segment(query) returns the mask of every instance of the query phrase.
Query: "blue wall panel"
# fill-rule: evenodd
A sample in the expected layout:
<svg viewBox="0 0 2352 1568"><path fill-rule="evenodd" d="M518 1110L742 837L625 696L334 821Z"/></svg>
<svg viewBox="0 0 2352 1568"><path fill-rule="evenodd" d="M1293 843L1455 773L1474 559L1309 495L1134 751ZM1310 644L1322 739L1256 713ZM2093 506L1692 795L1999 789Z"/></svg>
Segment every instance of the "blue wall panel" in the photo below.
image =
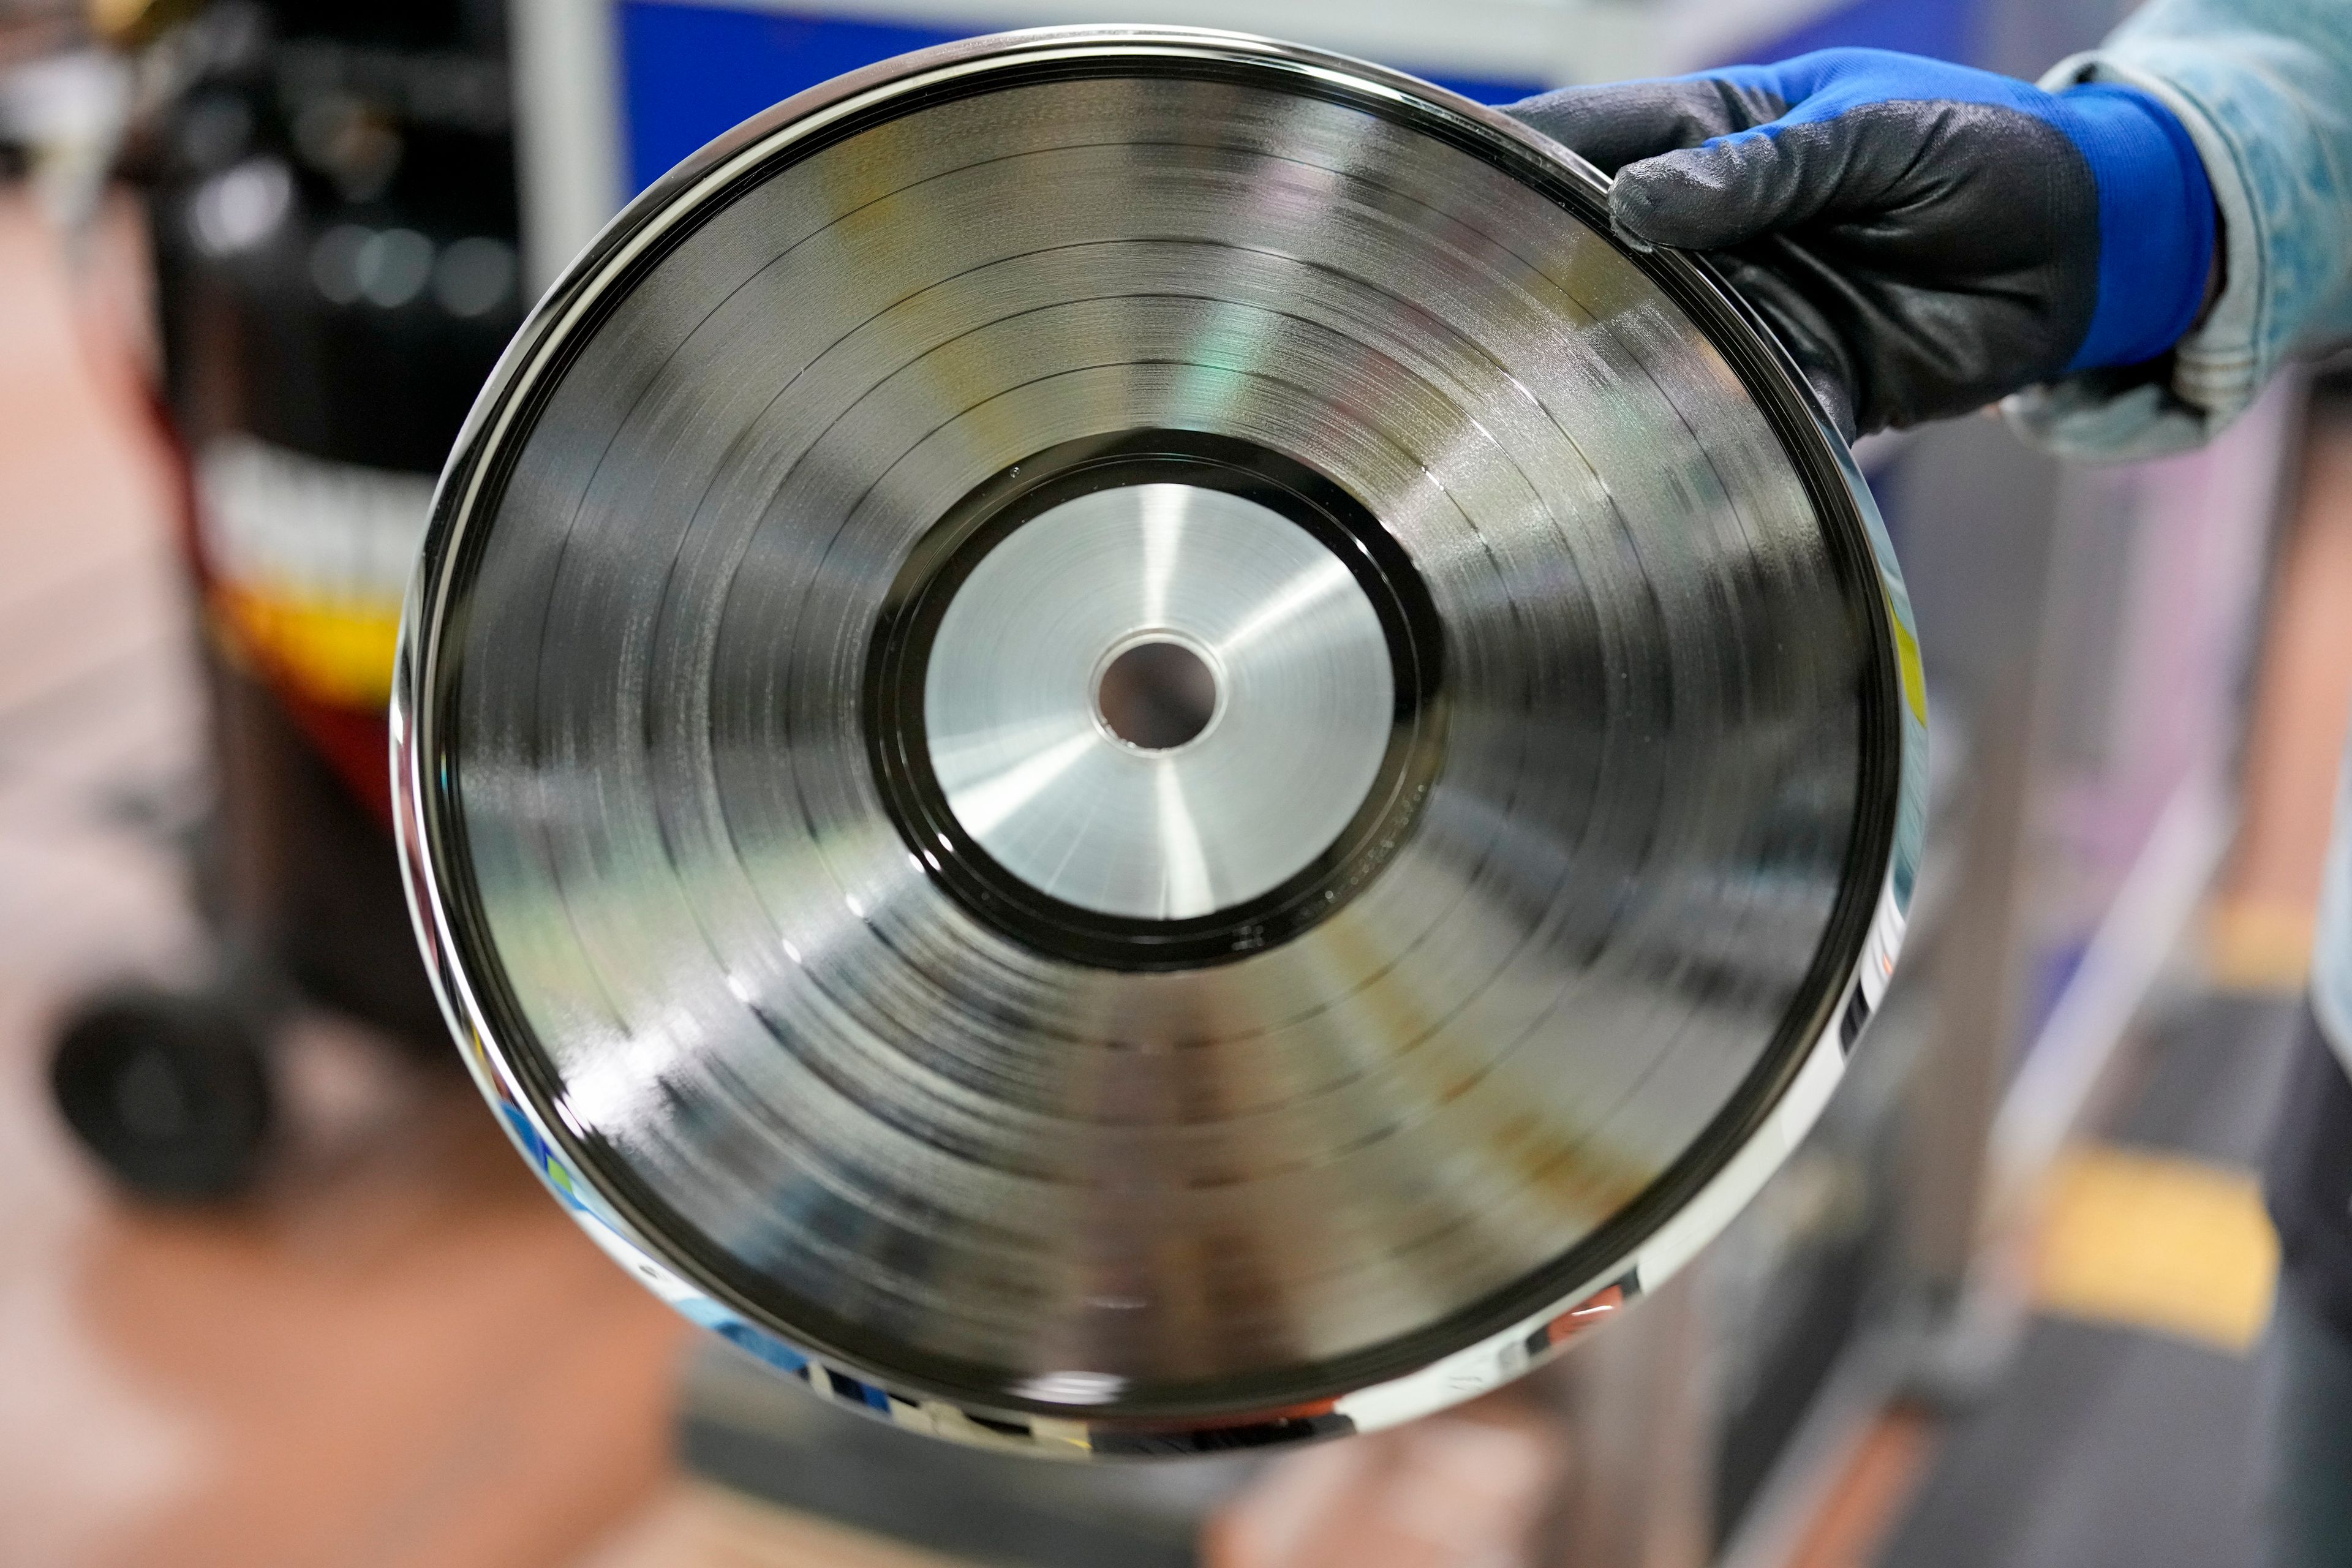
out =
<svg viewBox="0 0 2352 1568"><path fill-rule="evenodd" d="M685 156L749 116L835 75L897 55L991 29L982 26L950 29L808 14L663 3L659 0L624 0L617 9L627 172L632 192L642 189ZM1540 83L1434 76L1429 79L1481 101L1507 102L1541 89Z"/></svg>
<svg viewBox="0 0 2352 1568"><path fill-rule="evenodd" d="M631 191L640 190L683 158L743 120L805 89L879 59L950 41L967 31L633 0L618 7L627 159Z"/></svg>

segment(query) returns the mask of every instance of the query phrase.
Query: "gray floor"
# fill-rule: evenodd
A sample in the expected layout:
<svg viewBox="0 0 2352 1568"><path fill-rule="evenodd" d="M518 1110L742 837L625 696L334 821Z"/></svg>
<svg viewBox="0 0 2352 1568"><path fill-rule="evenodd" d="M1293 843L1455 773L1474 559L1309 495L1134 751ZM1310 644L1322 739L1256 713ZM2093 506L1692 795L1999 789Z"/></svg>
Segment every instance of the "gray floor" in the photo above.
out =
<svg viewBox="0 0 2352 1568"><path fill-rule="evenodd" d="M2252 1499L2255 1363L2157 1336L2074 1322L2037 1321L2000 1388L1960 1422L1881 1559L1882 1568L2236 1568L2257 1561ZM2214 997L2186 1007L2147 1044L2109 1134L2115 1141L2250 1168L2256 1167L2298 1017L2295 1003Z"/></svg>

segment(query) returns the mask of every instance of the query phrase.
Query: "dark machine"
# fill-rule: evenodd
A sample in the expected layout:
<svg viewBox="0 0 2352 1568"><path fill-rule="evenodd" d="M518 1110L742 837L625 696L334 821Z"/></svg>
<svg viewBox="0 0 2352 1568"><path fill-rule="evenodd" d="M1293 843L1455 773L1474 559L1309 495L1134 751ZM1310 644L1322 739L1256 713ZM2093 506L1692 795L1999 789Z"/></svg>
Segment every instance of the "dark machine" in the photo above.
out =
<svg viewBox="0 0 2352 1568"><path fill-rule="evenodd" d="M222 1199L247 1184L268 1152L273 1120L273 1043L295 1005L320 1005L357 1017L421 1054L446 1055L446 1035L409 931L389 827L384 711L400 602L436 474L475 394L520 317L516 193L503 6L478 0L361 5L285 1L205 6L150 40L142 67L154 91L130 140L126 168L148 205L163 356L158 405L183 472L183 536L211 707L212 806L190 846L195 896L216 942L209 981L195 988L126 984L89 998L62 1023L52 1069L58 1107L91 1152L137 1194L163 1200Z"/></svg>

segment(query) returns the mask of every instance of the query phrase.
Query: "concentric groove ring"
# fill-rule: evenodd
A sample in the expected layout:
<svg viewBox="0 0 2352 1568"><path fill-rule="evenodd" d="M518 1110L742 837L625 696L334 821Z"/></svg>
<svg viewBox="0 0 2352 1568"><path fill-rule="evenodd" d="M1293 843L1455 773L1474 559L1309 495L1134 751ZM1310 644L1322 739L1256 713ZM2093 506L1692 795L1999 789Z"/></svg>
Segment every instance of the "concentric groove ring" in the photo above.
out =
<svg viewBox="0 0 2352 1568"><path fill-rule="evenodd" d="M885 800L914 853L940 858L929 868L975 914L1041 952L1106 968L1139 971L1184 969L1247 956L1330 917L1371 880L1408 834L1443 755L1443 628L1412 563L1356 499L1297 461L1242 441L1197 432L1150 430L1076 440L1024 458L961 498L908 553L877 617L866 672L866 738ZM939 627L974 569L1010 537L1079 500L1171 482L1230 496L1290 521L1349 574L1384 643L1391 706L1385 743L1333 833L1318 834L1298 868L1213 910L1174 918L1122 915L1062 900L999 864L954 809L935 771L922 695Z"/></svg>
<svg viewBox="0 0 2352 1568"><path fill-rule="evenodd" d="M1678 1265L1751 1194L1817 1112L1894 960L1917 843L1922 749L1906 600L1866 491L1779 351L1700 265L1616 247L1591 172L1521 126L1404 77L1285 45L1170 29L1013 34L908 58L803 95L707 150L637 200L541 304L484 394L445 476L401 647L394 773L421 940L486 1094L591 1234L684 1310L848 1402L941 1435L1074 1455L1193 1450L1381 1426L1488 1388ZM1051 485L1154 483L1136 465L1222 489L1276 478L1277 510L1343 560L1376 612L1397 679L1379 779L1332 847L1268 893L1190 920L1117 920L1003 873L925 782L920 655L971 540L1047 510Z"/></svg>

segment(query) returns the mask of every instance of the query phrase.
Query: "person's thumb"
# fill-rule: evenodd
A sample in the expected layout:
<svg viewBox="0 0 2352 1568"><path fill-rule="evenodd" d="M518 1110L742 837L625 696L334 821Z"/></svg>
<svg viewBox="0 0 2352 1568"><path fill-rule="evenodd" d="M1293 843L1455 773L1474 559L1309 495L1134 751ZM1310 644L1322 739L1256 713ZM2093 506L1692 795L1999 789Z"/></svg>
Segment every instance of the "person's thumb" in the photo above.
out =
<svg viewBox="0 0 2352 1568"><path fill-rule="evenodd" d="M1776 122L1628 164L1618 172L1611 192L1611 220L1621 235L1641 245L1706 250L1731 247L1797 226L1819 216L1837 199L1843 163L1833 122L1796 125Z"/></svg>
<svg viewBox="0 0 2352 1568"><path fill-rule="evenodd" d="M1674 150L1695 148L1706 140L1772 119L1784 111L1784 101L1767 90L1704 77L1618 82L1565 89L1508 106L1505 111L1570 148L1610 175L1627 164Z"/></svg>

